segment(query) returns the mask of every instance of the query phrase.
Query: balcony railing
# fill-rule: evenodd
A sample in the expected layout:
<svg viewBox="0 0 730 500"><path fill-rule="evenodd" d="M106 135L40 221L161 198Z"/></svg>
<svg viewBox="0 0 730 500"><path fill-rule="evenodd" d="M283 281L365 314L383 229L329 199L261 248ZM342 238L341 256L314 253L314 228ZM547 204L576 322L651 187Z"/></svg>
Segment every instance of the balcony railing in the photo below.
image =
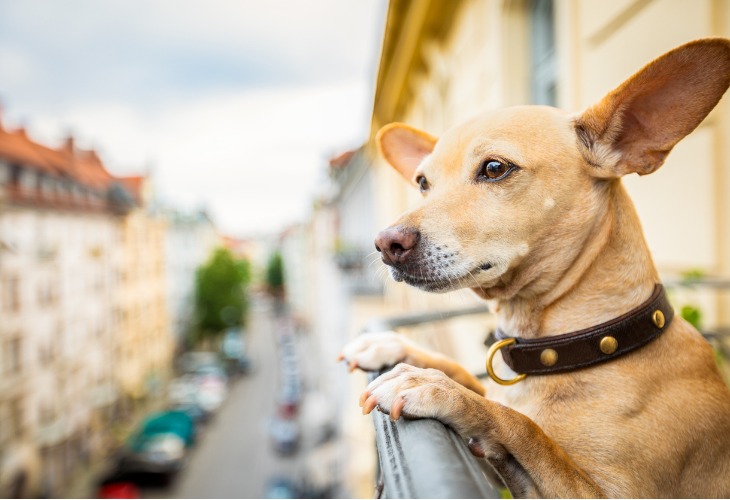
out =
<svg viewBox="0 0 730 500"><path fill-rule="evenodd" d="M93 194L88 193L80 197L68 192L60 192L56 191L48 192L33 188L24 188L17 184L0 184L0 204L5 204L46 208L56 210L62 210L90 212L104 212L109 211L117 213L127 213L131 207L110 196L106 191Z"/></svg>
<svg viewBox="0 0 730 500"><path fill-rule="evenodd" d="M463 440L451 429L434 419L407 420L402 418L393 422L388 415L374 410L372 416L376 433L376 443L378 454L378 482L376 489L376 498L500 498L499 486L492 484L487 478L488 463L472 456ZM416 314L372 320L363 332L384 331L442 321L463 316L489 313L488 307L482 306L465 309ZM689 280L666 281L667 288L685 287L695 287L721 291L730 290L730 279L698 278ZM730 328L722 327L701 332L719 350L730 357L725 340L730 338ZM385 372L370 373L370 381ZM479 374L480 379L487 374Z"/></svg>
<svg viewBox="0 0 730 500"><path fill-rule="evenodd" d="M394 422L385 414L375 411L372 414L376 432L376 443L379 457L377 498L500 498L498 489L488 481L485 475L487 463L472 456L465 443L455 432L438 421L431 419L412 420L400 419ZM381 331L445 320L466 315L483 314L489 312L485 306L473 308L404 316L375 320L367 325L365 332ZM378 374L372 373L370 379L374 379Z"/></svg>

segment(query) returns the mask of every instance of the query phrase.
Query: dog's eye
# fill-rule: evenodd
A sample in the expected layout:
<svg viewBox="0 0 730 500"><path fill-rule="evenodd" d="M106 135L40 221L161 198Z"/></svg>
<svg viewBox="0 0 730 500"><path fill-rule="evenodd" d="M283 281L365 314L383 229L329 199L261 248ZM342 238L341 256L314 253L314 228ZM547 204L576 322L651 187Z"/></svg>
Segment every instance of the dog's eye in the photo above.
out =
<svg viewBox="0 0 730 500"><path fill-rule="evenodd" d="M417 177L416 182L418 183L420 192L427 192L430 187L426 177L421 175Z"/></svg>
<svg viewBox="0 0 730 500"><path fill-rule="evenodd" d="M482 163L477 175L477 180L492 181L497 181L502 179L514 170L515 166L509 163L496 160L489 160Z"/></svg>

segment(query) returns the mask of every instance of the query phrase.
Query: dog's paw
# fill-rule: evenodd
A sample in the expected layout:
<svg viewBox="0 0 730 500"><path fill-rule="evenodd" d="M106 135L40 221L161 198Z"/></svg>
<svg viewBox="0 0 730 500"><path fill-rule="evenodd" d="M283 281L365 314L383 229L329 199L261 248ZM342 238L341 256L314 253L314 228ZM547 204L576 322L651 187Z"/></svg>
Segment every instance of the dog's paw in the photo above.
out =
<svg viewBox="0 0 730 500"><path fill-rule="evenodd" d="M391 331L386 332L368 333L360 335L354 340L346 345L339 357L340 361L345 359L351 372L358 368L368 371L376 371L394 365L407 359L414 348L413 343L407 340L403 336Z"/></svg>
<svg viewBox="0 0 730 500"><path fill-rule="evenodd" d="M435 418L449 424L451 413L455 410L454 403L464 389L439 370L418 368L401 363L392 370L382 375L370 383L359 399L363 410L363 414L368 414L376 407L381 411L389 414L394 421L402 416L409 418Z"/></svg>

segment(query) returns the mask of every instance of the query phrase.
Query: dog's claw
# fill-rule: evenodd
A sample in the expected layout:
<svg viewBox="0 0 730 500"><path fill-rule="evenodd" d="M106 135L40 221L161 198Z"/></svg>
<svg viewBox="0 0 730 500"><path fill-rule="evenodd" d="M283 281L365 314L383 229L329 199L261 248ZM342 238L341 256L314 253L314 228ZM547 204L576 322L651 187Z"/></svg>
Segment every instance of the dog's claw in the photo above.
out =
<svg viewBox="0 0 730 500"><path fill-rule="evenodd" d="M401 415L402 410L405 405L405 400L403 396L399 395L395 399L391 407L390 414L391 419L394 421L399 419Z"/></svg>
<svg viewBox="0 0 730 500"><path fill-rule="evenodd" d="M369 396L364 403L362 411L363 415L366 415L372 412L372 411L377 405L377 398L374 396Z"/></svg>
<svg viewBox="0 0 730 500"><path fill-rule="evenodd" d="M366 400L370 395L368 391L366 389L361 395L359 399L359 406L362 408Z"/></svg>

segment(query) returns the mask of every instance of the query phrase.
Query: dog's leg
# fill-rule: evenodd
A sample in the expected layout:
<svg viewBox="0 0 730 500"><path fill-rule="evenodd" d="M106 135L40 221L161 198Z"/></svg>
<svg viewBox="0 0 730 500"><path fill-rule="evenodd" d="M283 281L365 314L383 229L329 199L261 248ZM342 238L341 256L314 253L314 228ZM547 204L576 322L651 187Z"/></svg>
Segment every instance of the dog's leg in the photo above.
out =
<svg viewBox="0 0 730 500"><path fill-rule="evenodd" d="M600 489L541 428L525 415L478 395L456 383L439 370L417 368L400 363L394 369L372 381L359 400L365 414L377 407L395 419L401 416L412 418L434 418L453 428L464 438L469 440L472 453L483 457L493 465L515 496L595 498L604 496Z"/></svg>
<svg viewBox="0 0 730 500"><path fill-rule="evenodd" d="M419 368L433 368L441 371L458 383L482 396L485 394L485 389L479 380L461 365L441 354L426 350L399 334L389 331L363 334L347 345L340 356L339 360L346 360L351 371L359 368L368 371L377 371L401 362Z"/></svg>

